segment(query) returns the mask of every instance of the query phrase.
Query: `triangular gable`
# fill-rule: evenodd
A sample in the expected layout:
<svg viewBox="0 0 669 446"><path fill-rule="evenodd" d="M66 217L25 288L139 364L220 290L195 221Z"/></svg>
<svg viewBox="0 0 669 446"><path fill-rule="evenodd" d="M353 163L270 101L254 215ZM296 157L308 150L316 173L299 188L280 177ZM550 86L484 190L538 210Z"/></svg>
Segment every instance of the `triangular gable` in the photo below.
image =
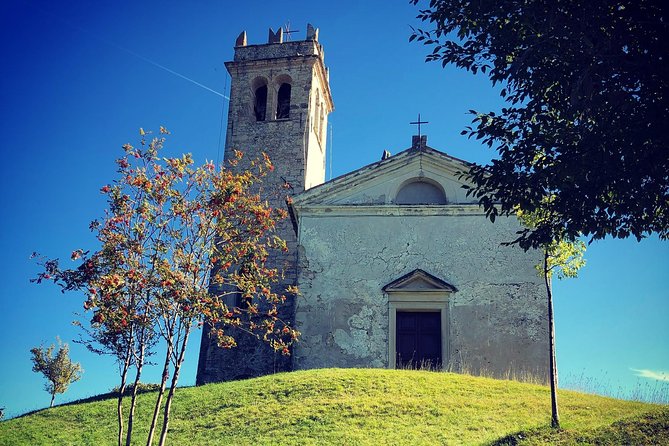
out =
<svg viewBox="0 0 669 446"><path fill-rule="evenodd" d="M428 273L421 269L415 269L415 270L391 282L383 287L383 291L388 292L396 292L400 291L404 292L409 291L440 291L453 292L457 291L456 287Z"/></svg>
<svg viewBox="0 0 669 446"><path fill-rule="evenodd" d="M366 201L365 192L380 196L388 193L383 190L383 183L391 181L395 178L424 175L429 179L432 174L440 183L447 183L446 196L464 196L461 186L468 183L458 177L462 172L466 172L471 164L429 147L425 146L420 148L410 148L399 153L346 174L314 187L292 197L294 205L298 207L314 205L334 204L381 204L383 197L379 198L374 197L371 201ZM453 200L458 203L463 200Z"/></svg>

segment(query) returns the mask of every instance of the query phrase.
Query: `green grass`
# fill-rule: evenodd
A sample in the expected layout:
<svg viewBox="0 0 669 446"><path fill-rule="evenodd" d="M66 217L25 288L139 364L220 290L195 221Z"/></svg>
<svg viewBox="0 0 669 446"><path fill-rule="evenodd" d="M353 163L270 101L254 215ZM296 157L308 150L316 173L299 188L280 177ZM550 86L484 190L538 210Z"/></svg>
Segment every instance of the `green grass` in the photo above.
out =
<svg viewBox="0 0 669 446"><path fill-rule="evenodd" d="M669 407L614 399L568 391L559 391L563 430L557 432L549 428L550 410L549 389L544 386L454 374L419 371L364 369L327 369L288 373L241 381L177 389L168 443L174 445L232 444L236 446L265 444L288 445L332 444L341 445L426 444L669 444ZM114 443L116 424L114 399L55 407L0 423L0 445L82 444L101 445ZM140 395L135 442L141 445L145 440L154 393Z"/></svg>

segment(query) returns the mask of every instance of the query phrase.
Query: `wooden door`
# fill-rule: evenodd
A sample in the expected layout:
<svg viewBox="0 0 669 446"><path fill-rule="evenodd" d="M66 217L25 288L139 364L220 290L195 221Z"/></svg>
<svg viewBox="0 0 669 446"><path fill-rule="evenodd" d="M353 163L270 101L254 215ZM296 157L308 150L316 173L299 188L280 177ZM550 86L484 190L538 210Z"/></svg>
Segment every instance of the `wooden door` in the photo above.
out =
<svg viewBox="0 0 669 446"><path fill-rule="evenodd" d="M441 355L442 351L441 332L441 312L404 312L397 311L396 316L396 368L421 368L440 369L442 361Z"/></svg>

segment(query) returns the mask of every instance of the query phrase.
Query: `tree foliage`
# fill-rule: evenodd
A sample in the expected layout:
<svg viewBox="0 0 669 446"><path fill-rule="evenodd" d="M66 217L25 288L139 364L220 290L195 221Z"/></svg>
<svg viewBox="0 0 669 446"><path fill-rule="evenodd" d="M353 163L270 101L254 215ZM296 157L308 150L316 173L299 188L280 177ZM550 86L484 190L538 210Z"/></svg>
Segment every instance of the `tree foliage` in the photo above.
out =
<svg viewBox="0 0 669 446"><path fill-rule="evenodd" d="M540 277L551 279L555 275L559 279L572 278L576 278L580 269L585 265L584 253L586 249L586 245L582 240L576 239L568 239L563 236L562 238L554 239L540 246L546 256L546 265L543 261L536 265L535 268ZM529 229L533 229L539 226L555 224L554 221L556 217L549 209L550 198L542 201L548 205L542 209L537 209L531 213L524 211L516 206L516 215L523 226Z"/></svg>
<svg viewBox="0 0 669 446"><path fill-rule="evenodd" d="M526 249L565 238L573 239L583 234L595 239L611 236L623 238L632 235L639 239L653 232L664 238L669 235L669 147L665 125L669 121L668 88L667 3L653 0L584 1L576 0L510 0L492 1L432 0L417 16L432 27L428 30L416 30L409 40L419 40L433 49L427 60L451 64L475 73L482 72L495 84L501 84L501 94L508 104L499 112L470 112L474 114L473 125L462 132L498 150L499 157L487 166L474 165L468 174L476 185L470 192L479 199L491 219L500 214L510 214L516 205L530 213L545 206L544 198L551 196L550 208L558 219L521 232L516 242Z"/></svg>
<svg viewBox="0 0 669 446"><path fill-rule="evenodd" d="M172 158L159 158L168 131L161 127L160 137L150 138L142 129L140 146L124 145L125 155L117 160L118 178L100 189L109 204L104 218L89 225L102 246L95 253L76 249L70 257L81 264L73 269L61 269L58 260L41 260L44 270L34 281L50 280L61 286L64 291L80 290L86 295L82 306L91 316L88 329L90 349L99 352L113 354L121 366L121 384L118 391L119 445L123 428L121 407L128 368L135 367L135 376L125 444L130 444L136 391L146 359L155 341L160 339L165 346L162 374L147 444L152 442L160 412L163 416L160 444L164 444L169 424L169 414L189 338L193 329L207 323L211 324L211 332L221 347L232 348L237 344L226 327L235 327L254 335L281 353L290 355L290 345L300 334L279 318L277 308L296 293L297 289L277 290L276 285L282 272L265 264L272 250L287 250L285 242L274 234L276 222L288 215L285 210L272 208L258 195L258 185L273 166L268 157L250 161L248 170L237 172L208 162L197 168L190 154ZM240 151L229 164L235 165L244 157ZM239 306L225 297L241 295Z"/></svg>
<svg viewBox="0 0 669 446"><path fill-rule="evenodd" d="M83 371L79 363L74 363L70 360L68 344L61 343L60 339L57 339L58 347L54 357L56 346L53 344L46 348L42 346L31 349L31 360L33 364L33 372L39 373L43 374L47 381L45 385L45 389L51 396L50 407L53 407L54 400L56 395L64 393L68 388L71 383L78 381L81 377Z"/></svg>

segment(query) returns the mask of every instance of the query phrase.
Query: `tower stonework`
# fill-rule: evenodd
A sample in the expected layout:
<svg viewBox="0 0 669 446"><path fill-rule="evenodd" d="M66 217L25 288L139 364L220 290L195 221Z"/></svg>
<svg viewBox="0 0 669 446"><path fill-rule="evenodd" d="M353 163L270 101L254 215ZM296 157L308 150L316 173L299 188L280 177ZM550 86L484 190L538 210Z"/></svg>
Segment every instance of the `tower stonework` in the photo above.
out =
<svg viewBox="0 0 669 446"><path fill-rule="evenodd" d="M246 32L241 33L235 44L234 60L224 63L231 77L230 100L224 158L233 159L235 150L243 151L245 161L261 157L263 152L268 154L275 168L262 182L263 197L274 207L286 208L285 196L296 194L324 182L325 176L327 117L333 108L323 50L318 40L318 30L308 24L306 40L283 42L283 29L275 33L270 29L268 44L247 45ZM209 337L209 331L206 327L203 333L196 382L200 384L259 376L276 372L292 370L292 358L276 353L267 345L245 333L234 333L239 346L228 350L217 347L215 341ZM277 228L277 234L287 242L289 252L273 254L268 263L284 271L284 278L277 286L277 290L297 283L297 238L290 221L284 219ZM294 303L290 303L281 309L280 317L294 324ZM242 162L236 167L242 169L248 166Z"/></svg>

